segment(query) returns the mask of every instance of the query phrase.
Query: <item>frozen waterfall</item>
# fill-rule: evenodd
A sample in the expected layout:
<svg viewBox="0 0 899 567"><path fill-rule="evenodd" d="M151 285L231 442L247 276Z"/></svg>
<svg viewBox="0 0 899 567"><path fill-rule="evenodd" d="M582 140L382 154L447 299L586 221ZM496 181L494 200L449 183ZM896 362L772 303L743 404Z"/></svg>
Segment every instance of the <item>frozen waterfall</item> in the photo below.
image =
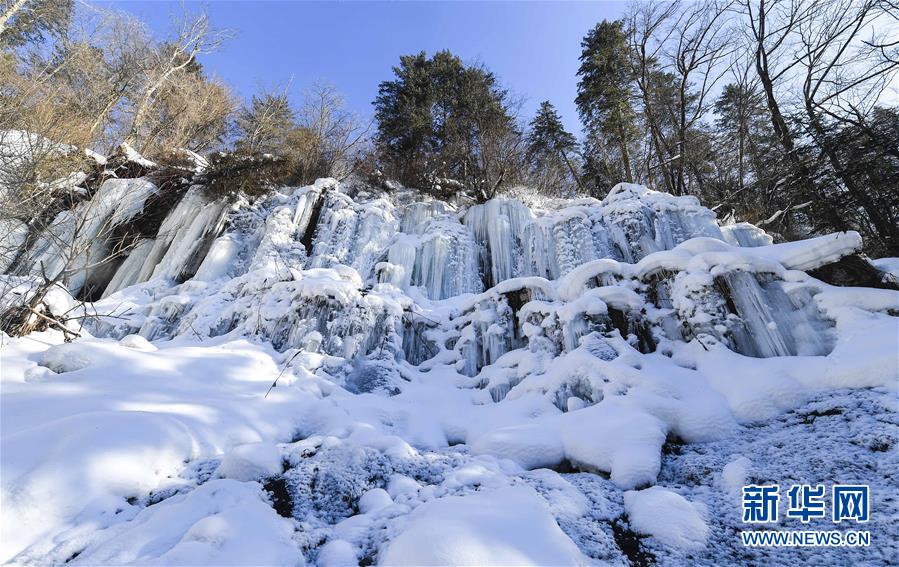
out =
<svg viewBox="0 0 899 567"><path fill-rule="evenodd" d="M832 349L831 321L816 308L813 286L784 287L781 273L798 257L806 270L815 257L815 251L770 244L770 237L750 224L718 226L714 214L692 197L677 197L621 183L603 200L581 199L539 209L512 199L496 199L462 209L436 200L411 200L373 190L351 197L337 181L321 180L309 187L282 188L248 208L209 199L198 186L186 192L162 220L156 233L140 236L104 281L103 298L109 302L139 285L157 299L124 318L89 323L97 333L118 336L138 332L151 340L185 334L208 336L236 333L265 337L279 350L302 349L348 358L386 353L418 365L433 359L454 363L462 375L475 376L517 349L555 353L575 351L586 337L619 336L642 352L652 352L663 341L699 340L708 335L746 356L765 357L826 354ZM97 208L97 223L118 226L140 219L144 202L157 188L144 180L108 180L94 198L77 206ZM48 234L26 251L33 271L40 261L52 267L63 261ZM75 240L95 239L78 261L87 265L106 250L93 225ZM52 229L66 231L78 211L60 213ZM91 278L89 267L67 281L72 290ZM848 241L839 248L844 252L856 245Z"/></svg>

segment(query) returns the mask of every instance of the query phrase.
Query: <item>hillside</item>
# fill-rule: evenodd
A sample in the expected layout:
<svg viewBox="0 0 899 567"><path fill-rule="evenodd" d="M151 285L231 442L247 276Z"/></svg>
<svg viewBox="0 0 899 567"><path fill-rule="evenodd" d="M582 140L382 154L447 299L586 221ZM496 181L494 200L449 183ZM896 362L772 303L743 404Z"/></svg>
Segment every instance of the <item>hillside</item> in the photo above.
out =
<svg viewBox="0 0 899 567"><path fill-rule="evenodd" d="M499 197L480 204L440 201L414 190L321 179L307 187L282 187L252 202L215 200L198 185L176 191L153 176L103 179L94 192L50 225L73 238L8 230L17 240L4 248L4 306L27 300L42 276L79 265L65 288L56 284L29 320L45 322L24 338L2 337L2 560L46 564L545 564L713 564L722 562L887 564L899 560L897 544L889 536L898 513L895 482L899 425L896 415L899 296L895 277L857 256L863 241L854 231L775 245L765 232L747 223L723 224L696 199L620 183L602 200ZM872 494L871 547L758 549L740 546L740 488L747 483L870 483ZM817 529L852 529L823 519ZM111 254L128 237L125 253Z"/></svg>

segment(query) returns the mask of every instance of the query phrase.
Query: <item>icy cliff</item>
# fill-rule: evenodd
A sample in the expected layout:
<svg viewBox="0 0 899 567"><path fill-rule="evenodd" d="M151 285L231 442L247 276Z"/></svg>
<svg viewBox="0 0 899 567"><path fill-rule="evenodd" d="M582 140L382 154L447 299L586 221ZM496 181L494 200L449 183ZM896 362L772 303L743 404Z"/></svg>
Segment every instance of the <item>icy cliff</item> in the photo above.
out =
<svg viewBox="0 0 899 567"><path fill-rule="evenodd" d="M635 562L631 531L652 536L675 558L700 553L720 529L702 505L656 485L665 473L666 445L723 442L834 390L859 387L895 393L898 293L887 289L834 287L807 274L860 250L860 236L851 232L778 245L752 224L722 225L694 197L676 197L623 183L603 199L529 203L504 198L462 208L402 189L388 193L326 179L302 188L282 188L261 201L227 206L194 187L178 199L156 225L141 221L157 189L149 180L112 180L79 207L95 207L97 227L81 227L77 275L69 279L69 292L91 299L77 325L82 338L65 344L56 333L6 342L3 375L3 560L59 563L212 562L355 564L374 561L403 564L507 562L517 564ZM15 252L5 284L27 295L29 274L63 268L52 239L34 235ZM685 525L656 535L651 510L657 501L683 514ZM128 253L110 260L108 234L122 234L135 225L141 228ZM63 232L76 214L63 212L54 223ZM80 309L60 299L50 311ZM715 492L719 470L702 481Z"/></svg>

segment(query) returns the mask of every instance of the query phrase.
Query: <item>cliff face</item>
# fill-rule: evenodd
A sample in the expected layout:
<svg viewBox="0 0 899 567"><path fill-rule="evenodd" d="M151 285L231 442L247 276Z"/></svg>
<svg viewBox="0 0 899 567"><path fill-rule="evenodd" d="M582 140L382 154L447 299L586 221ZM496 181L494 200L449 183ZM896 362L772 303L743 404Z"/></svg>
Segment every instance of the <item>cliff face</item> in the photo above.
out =
<svg viewBox="0 0 899 567"><path fill-rule="evenodd" d="M207 199L198 186L166 204L165 215L152 205L160 190L146 179L108 180L82 206L96 223L78 227L78 258L64 257L57 239L34 234L16 249L16 265L3 281L26 288L30 274L82 266L68 281L71 294L98 300L83 307L59 297L49 311L83 310L77 341L65 344L54 331L41 334L47 345L34 349L23 338L10 342L4 364L4 537L15 516L27 519L3 548L3 559L87 562L238 560L259 563L386 561L391 564L488 563L497 556L510 563L627 562L646 558L632 531L653 536L646 545L657 554L706 553L722 528L703 507L722 498L715 474L698 479L707 492L665 486L626 495L679 475L663 469L672 444L712 443L725 454L729 438L745 442L747 427L773 420L834 389L896 387L897 292L886 289L834 287L814 277L862 246L855 232L775 245L764 232L748 224L723 226L692 197L677 197L622 183L604 200L528 202L505 198L463 208L402 189L387 193L322 179L313 186L281 189L258 203L230 206ZM648 502L684 525L680 533L656 529L657 522L627 521ZM45 488L63 481L72 489L56 503L46 500ZM64 439L58 452L33 451L49 437ZM54 226L61 231L85 215L61 213ZM108 259L123 233L130 238L127 252ZM129 458L144 464L122 472ZM188 519L166 525L171 513Z"/></svg>

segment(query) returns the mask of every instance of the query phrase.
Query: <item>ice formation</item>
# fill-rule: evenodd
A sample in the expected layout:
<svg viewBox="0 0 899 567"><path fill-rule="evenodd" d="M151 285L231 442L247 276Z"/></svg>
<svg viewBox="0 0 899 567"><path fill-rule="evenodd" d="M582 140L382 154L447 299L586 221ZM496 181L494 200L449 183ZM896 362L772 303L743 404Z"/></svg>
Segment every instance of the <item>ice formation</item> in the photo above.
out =
<svg viewBox="0 0 899 567"><path fill-rule="evenodd" d="M3 427L3 561L59 563L237 561L247 556L239 535L249 521L271 546L252 562L337 564L378 561L394 564L503 561L518 564L625 562L614 528L630 514L630 528L673 547L701 550L711 529L700 506L658 483L666 442L704 443L729 438L744 426L773 418L832 388L896 388L897 291L833 287L804 273L858 251L862 243L856 233L834 234L802 242L774 244L766 233L748 224L721 225L698 201L621 183L604 200L580 199L536 207L505 197L465 208L401 189L387 192L323 179L309 187L281 189L253 204L210 201L198 186L181 195L151 234L144 231L111 270L75 270L108 255L110 241L92 224L76 237L88 244L74 263L63 261L47 236L6 242L0 260L19 258L7 280L18 283L40 265L74 271L67 284L74 294L87 282L96 289L78 342L48 347L16 340L4 360ZM84 207L95 207L102 228L138 224L156 185L140 180L108 180ZM742 470L735 463L724 472L720 489L731 492ZM60 213L53 227L66 231L74 213ZM65 498L43 497L62 477ZM47 453L31 450L49 436L55 440ZM121 468L113 454L135 463ZM53 416L38 408L54 402Z"/></svg>

